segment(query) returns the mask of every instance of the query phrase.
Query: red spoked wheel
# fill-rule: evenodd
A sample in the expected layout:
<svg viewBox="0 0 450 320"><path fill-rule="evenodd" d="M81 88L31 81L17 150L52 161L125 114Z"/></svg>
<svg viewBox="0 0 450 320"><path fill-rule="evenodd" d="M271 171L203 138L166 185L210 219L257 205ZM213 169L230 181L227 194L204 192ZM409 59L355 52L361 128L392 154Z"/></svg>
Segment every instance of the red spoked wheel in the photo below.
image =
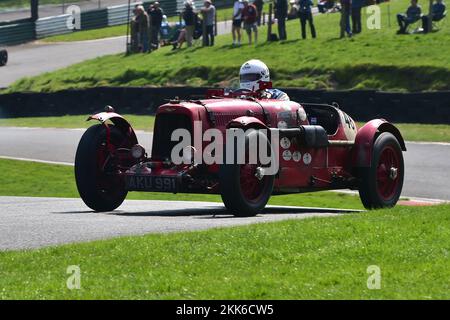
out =
<svg viewBox="0 0 450 320"><path fill-rule="evenodd" d="M240 166L240 188L243 195L247 200L252 202L256 202L264 195L264 191L269 181L268 177L266 176L259 179L257 175L258 170L263 167L259 164L245 164Z"/></svg>
<svg viewBox="0 0 450 320"><path fill-rule="evenodd" d="M374 144L371 166L366 168L360 168L359 187L359 193L365 208L372 209L390 207L394 206L397 202L401 194L405 171L402 151L398 141L392 134L387 132L379 135Z"/></svg>
<svg viewBox="0 0 450 320"><path fill-rule="evenodd" d="M275 175L271 174L267 174L267 168L260 163L259 159L254 163L249 162L249 141L258 141L267 145L270 151L270 143L265 134L257 130L250 130L246 132L245 155L245 164L239 164L235 158L235 163L221 165L220 170L220 187L222 199L226 207L233 215L241 217L253 216L261 212L267 203L272 193ZM238 153L235 146L235 154Z"/></svg>
<svg viewBox="0 0 450 320"><path fill-rule="evenodd" d="M124 200L127 194L124 181L120 173L132 164L130 162L129 150L133 143L118 129L113 126L107 126L99 124L91 127L83 134L78 146L75 159L75 175L77 187L81 198L87 206L96 211L111 211L117 208Z"/></svg>
<svg viewBox="0 0 450 320"><path fill-rule="evenodd" d="M380 157L377 169L377 190L379 194L384 200L388 200L392 198L396 193L398 189L399 180L398 172L400 164L399 154L394 150L392 146L386 146L382 151Z"/></svg>

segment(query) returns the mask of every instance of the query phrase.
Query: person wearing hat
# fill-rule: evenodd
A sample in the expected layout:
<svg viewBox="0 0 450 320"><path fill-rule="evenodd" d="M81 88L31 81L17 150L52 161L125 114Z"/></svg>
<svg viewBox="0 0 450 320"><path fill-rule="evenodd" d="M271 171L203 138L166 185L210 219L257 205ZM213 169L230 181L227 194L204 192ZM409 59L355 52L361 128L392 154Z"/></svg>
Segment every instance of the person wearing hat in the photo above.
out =
<svg viewBox="0 0 450 320"><path fill-rule="evenodd" d="M159 37L164 13L160 6L159 2L154 2L149 8L148 12L150 19L150 31L151 41L150 41L152 50L153 49L157 49L159 46Z"/></svg>
<svg viewBox="0 0 450 320"><path fill-rule="evenodd" d="M204 6L201 10L201 11L203 15L203 21L205 24L206 32L206 36L204 40L204 43L208 46L213 46L214 44L214 29L215 15L216 11L215 7L212 3L211 0L205 0L204 2Z"/></svg>

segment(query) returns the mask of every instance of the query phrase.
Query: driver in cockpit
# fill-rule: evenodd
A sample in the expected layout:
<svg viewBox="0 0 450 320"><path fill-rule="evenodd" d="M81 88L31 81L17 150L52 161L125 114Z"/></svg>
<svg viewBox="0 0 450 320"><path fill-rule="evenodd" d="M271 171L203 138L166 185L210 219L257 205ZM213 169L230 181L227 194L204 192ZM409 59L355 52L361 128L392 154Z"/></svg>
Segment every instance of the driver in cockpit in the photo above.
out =
<svg viewBox="0 0 450 320"><path fill-rule="evenodd" d="M253 59L246 62L241 66L240 71L240 89L247 90L256 91L260 91L260 82L270 82L270 73L268 68L265 63L259 60ZM276 89L262 89L261 95L263 98L272 99L283 100L287 101L290 100L289 96L284 92L280 90Z"/></svg>

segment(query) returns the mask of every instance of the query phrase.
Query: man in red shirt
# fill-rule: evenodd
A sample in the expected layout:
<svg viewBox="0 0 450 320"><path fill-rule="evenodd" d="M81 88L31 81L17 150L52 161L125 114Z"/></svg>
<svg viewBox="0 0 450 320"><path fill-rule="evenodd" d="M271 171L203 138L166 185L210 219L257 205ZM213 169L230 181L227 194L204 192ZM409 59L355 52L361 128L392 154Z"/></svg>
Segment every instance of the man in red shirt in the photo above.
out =
<svg viewBox="0 0 450 320"><path fill-rule="evenodd" d="M243 0L244 7L242 11L242 17L244 24L244 29L246 30L250 45L252 42L252 31L254 32L255 44L257 43L257 10L255 6L256 5L251 4L250 5L248 0Z"/></svg>

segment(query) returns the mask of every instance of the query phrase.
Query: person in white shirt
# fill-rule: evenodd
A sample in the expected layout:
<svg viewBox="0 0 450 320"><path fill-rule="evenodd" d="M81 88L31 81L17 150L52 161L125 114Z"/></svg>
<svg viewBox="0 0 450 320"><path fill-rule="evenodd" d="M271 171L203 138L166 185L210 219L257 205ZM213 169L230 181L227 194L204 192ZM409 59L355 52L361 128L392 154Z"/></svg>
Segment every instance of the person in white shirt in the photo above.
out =
<svg viewBox="0 0 450 320"><path fill-rule="evenodd" d="M244 7L244 5L241 0L237 0L234 2L233 11L232 32L233 41L233 45L238 45L238 47L241 43L241 35L242 15L242 11ZM237 37L237 42L236 40Z"/></svg>

